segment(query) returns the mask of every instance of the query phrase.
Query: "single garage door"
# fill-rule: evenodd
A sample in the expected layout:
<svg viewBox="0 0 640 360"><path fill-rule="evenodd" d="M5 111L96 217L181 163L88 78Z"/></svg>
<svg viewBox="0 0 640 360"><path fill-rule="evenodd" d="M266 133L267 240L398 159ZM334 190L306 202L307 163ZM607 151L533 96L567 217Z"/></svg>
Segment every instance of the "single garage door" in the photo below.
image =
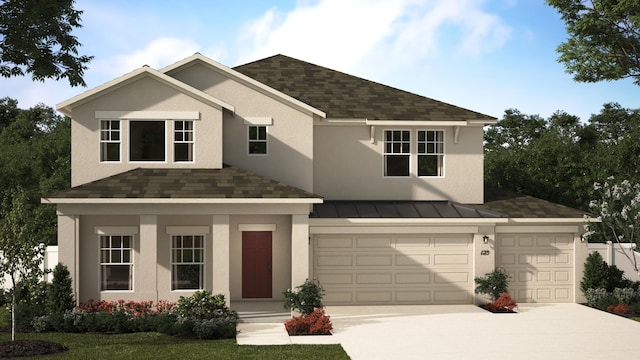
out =
<svg viewBox="0 0 640 360"><path fill-rule="evenodd" d="M417 235L350 235L315 235L313 241L313 257L314 277L318 279L326 291L324 302L329 305L368 304L468 304L473 302L473 275L472 236L468 234L457 235L441 234Z"/></svg>
<svg viewBox="0 0 640 360"><path fill-rule="evenodd" d="M498 234L498 256L497 265L505 268L511 274L511 280L509 288L510 292L518 302L573 302L574 296L574 243L572 234Z"/></svg>

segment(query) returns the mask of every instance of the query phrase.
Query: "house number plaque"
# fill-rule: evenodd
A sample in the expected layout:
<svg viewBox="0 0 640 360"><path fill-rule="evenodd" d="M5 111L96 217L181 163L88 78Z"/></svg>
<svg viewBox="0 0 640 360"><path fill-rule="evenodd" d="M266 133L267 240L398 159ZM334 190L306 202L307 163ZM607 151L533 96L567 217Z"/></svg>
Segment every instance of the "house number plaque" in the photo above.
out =
<svg viewBox="0 0 640 360"><path fill-rule="evenodd" d="M481 250L481 255L488 255L490 254L490 250Z"/></svg>

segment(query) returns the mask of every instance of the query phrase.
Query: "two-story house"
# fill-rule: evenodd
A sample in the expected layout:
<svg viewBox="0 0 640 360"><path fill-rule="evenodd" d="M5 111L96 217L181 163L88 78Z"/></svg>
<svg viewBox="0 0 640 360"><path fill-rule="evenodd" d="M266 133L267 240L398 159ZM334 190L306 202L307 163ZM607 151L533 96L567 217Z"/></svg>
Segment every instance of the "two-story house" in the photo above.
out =
<svg viewBox="0 0 640 360"><path fill-rule="evenodd" d="M429 304L474 303L474 279L502 265L512 274L511 293L521 302L575 302L579 297L578 285L587 251L582 235L582 212L530 197L485 188L483 180L483 127L496 122L496 118L281 55L230 68L197 54L158 71L145 66L59 104L57 109L72 118L72 188L46 197L42 202L57 204L59 260L69 267L77 300L99 299L170 300L202 288L225 294L231 302L252 299L281 300L283 291L303 283L306 278L318 278L326 290L326 304Z"/></svg>

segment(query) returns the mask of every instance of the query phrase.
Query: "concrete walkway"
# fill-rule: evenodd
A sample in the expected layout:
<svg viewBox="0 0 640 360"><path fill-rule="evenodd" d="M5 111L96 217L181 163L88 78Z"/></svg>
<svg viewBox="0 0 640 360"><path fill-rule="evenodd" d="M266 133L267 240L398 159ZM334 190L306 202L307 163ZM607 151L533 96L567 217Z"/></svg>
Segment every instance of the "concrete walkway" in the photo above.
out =
<svg viewBox="0 0 640 360"><path fill-rule="evenodd" d="M606 359L611 360L640 358L640 323L576 304L525 304L520 306L518 314L491 314L473 305L437 306L330 306L326 309L334 326L334 334L330 336L310 336L288 337L282 323L239 323L238 344L264 345L269 344L324 344L339 343L353 360L366 359L540 359Z"/></svg>

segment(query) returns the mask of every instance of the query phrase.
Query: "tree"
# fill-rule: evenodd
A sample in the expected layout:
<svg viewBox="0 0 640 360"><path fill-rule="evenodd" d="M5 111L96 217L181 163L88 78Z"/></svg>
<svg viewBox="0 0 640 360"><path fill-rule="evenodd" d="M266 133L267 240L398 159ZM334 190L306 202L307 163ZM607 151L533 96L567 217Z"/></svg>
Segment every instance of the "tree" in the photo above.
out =
<svg viewBox="0 0 640 360"><path fill-rule="evenodd" d="M606 239L611 239L619 245L622 243L628 243L635 244L636 248L640 248L640 231L636 231L636 229L640 230L640 183L633 184L627 180L616 183L614 177L609 177L605 183L595 183L594 188L600 197L590 202L590 208L599 216L600 222L587 222L587 232L586 236L596 236ZM629 249L620 246L620 250L629 260L633 265L635 270L640 273L640 266L634 253L633 248Z"/></svg>
<svg viewBox="0 0 640 360"><path fill-rule="evenodd" d="M76 37L71 34L74 29L81 27L80 20L81 11L73 9L74 0L4 0L0 6L0 74L4 77L21 76L29 72L34 80L43 81L47 78L53 78L57 80L67 78L71 86L86 85L83 79L84 71L93 57L78 54L78 47L81 46Z"/></svg>
<svg viewBox="0 0 640 360"><path fill-rule="evenodd" d="M5 190L2 194L0 209L0 249L2 253L0 260L0 273L8 275L10 280L12 330L11 339L16 340L16 311L17 295L22 287L26 287L39 281L44 272L40 265L44 257L45 247L37 236L34 236L35 232L34 222L30 220L29 200L25 191L21 188ZM4 282L4 277L0 277L0 281Z"/></svg>
<svg viewBox="0 0 640 360"><path fill-rule="evenodd" d="M640 15L640 3L636 1L585 0L547 0L547 4L557 9L565 22L569 37L567 41L559 45L557 50L560 54L559 61L564 63L567 72L573 74L576 81L585 82L596 82L604 80L615 80L631 77L636 85L640 85Z"/></svg>

